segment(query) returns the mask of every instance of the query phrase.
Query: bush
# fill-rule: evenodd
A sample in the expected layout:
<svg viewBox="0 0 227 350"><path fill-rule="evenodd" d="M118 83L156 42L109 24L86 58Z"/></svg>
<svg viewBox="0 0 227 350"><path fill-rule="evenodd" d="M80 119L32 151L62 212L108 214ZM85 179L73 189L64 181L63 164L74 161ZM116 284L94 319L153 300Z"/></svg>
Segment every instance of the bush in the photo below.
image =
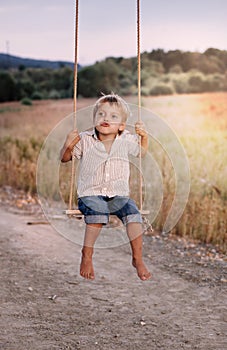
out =
<svg viewBox="0 0 227 350"><path fill-rule="evenodd" d="M21 79L18 84L17 84L20 89L22 96L20 97L31 97L31 96L33 93L35 89L35 87L33 83L30 79L28 79L24 78L26 79Z"/></svg>
<svg viewBox="0 0 227 350"><path fill-rule="evenodd" d="M36 91L32 94L31 98L34 100L42 100L43 98L43 94L40 92L39 91Z"/></svg>
<svg viewBox="0 0 227 350"><path fill-rule="evenodd" d="M149 88L145 87L141 87L141 95L144 96L149 96L150 92L149 93Z"/></svg>
<svg viewBox="0 0 227 350"><path fill-rule="evenodd" d="M173 88L170 85L162 84L161 83L156 85L150 89L150 95L156 95L154 96L161 95L170 95L174 93L174 92Z"/></svg>
<svg viewBox="0 0 227 350"><path fill-rule="evenodd" d="M188 81L188 92L191 93L200 93L205 91L205 84L204 77L203 73L199 72L193 72L189 78Z"/></svg>
<svg viewBox="0 0 227 350"><path fill-rule="evenodd" d="M32 104L32 100L30 98L26 97L25 97L21 100L21 104L31 106Z"/></svg>
<svg viewBox="0 0 227 350"><path fill-rule="evenodd" d="M49 96L48 94L49 99L60 99L61 97L60 93L56 90L55 91L54 89L50 91Z"/></svg>
<svg viewBox="0 0 227 350"><path fill-rule="evenodd" d="M174 73L170 74L170 80L174 89L176 93L180 94L187 93L188 91L188 73L186 73L172 74Z"/></svg>
<svg viewBox="0 0 227 350"><path fill-rule="evenodd" d="M209 91L213 92L217 91L224 90L224 81L223 76L217 73L215 74L213 74L207 75L204 81L204 87L205 91Z"/></svg>

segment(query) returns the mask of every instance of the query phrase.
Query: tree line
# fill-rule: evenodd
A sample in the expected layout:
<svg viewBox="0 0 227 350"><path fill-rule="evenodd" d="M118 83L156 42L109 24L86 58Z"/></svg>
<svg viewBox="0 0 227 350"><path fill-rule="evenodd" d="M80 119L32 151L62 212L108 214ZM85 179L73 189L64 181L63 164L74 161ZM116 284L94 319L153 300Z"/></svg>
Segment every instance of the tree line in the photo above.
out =
<svg viewBox="0 0 227 350"><path fill-rule="evenodd" d="M227 91L227 51L213 48L209 48L204 53L192 52L184 52L179 50L175 50L166 52L161 49L153 50L150 52L145 52L141 54L141 91L144 96L154 95L192 93L198 93L211 91ZM34 99L50 99L69 98L73 97L73 70L71 67L62 65L59 69L41 68L33 68L22 65L17 68L5 69L0 70L0 102L18 100L25 98ZM81 67L78 72L78 97L92 97L99 96L101 92L105 93L113 91L121 95L131 95L137 93L137 61L136 57L127 58L121 57L107 57L107 58L94 64L89 66Z"/></svg>

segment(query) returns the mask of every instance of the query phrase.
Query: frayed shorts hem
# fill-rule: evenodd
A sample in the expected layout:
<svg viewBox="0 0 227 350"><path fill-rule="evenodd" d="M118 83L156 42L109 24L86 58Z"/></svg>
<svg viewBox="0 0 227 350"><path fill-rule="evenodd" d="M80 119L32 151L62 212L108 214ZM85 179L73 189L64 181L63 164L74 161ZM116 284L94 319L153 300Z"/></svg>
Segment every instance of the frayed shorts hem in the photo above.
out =
<svg viewBox="0 0 227 350"><path fill-rule="evenodd" d="M84 220L86 224L101 224L105 225L108 224L109 220L109 215L88 215L84 217ZM134 214L130 215L123 217L120 219L125 226L130 223L141 223L142 225L142 219L140 214Z"/></svg>
<svg viewBox="0 0 227 350"><path fill-rule="evenodd" d="M94 224L98 223L100 224L104 224L104 225L108 223L109 217L108 219L108 215L86 215L84 218L85 223L88 224Z"/></svg>
<svg viewBox="0 0 227 350"><path fill-rule="evenodd" d="M129 215L124 217L123 216L121 220L125 226L130 223L141 223L142 225L142 218L140 214L133 214Z"/></svg>

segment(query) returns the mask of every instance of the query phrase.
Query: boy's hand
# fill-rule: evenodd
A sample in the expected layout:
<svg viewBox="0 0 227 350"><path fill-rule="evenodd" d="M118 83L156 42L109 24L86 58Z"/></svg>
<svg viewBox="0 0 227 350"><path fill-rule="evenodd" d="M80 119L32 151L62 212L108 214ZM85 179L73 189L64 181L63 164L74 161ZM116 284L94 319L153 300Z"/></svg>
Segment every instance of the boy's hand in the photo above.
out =
<svg viewBox="0 0 227 350"><path fill-rule="evenodd" d="M141 143L140 141L141 149L141 155L143 158L146 154L148 149L148 143L149 145L147 130L146 132L145 127L142 121L137 121L135 125L135 130L137 134L141 137Z"/></svg>
<svg viewBox="0 0 227 350"><path fill-rule="evenodd" d="M67 138L65 144L66 148L68 148L68 146L71 150L80 139L80 137L77 129L76 129L72 131L67 135Z"/></svg>
<svg viewBox="0 0 227 350"><path fill-rule="evenodd" d="M138 122L140 121L136 122L135 126L135 130L138 135L142 137L146 137L147 135L147 130L146 132L144 124L142 121Z"/></svg>
<svg viewBox="0 0 227 350"><path fill-rule="evenodd" d="M71 160L72 158L72 152L75 145L80 141L80 137L77 129L75 129L68 134L66 140L62 149L61 148L60 157L62 162L67 162Z"/></svg>

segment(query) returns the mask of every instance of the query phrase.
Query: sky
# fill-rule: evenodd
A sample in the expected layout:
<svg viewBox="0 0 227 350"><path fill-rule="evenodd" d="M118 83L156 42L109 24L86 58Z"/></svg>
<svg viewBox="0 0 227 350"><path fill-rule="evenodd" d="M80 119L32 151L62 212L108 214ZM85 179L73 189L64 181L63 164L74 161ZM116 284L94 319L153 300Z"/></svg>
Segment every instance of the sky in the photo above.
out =
<svg viewBox="0 0 227 350"><path fill-rule="evenodd" d="M27 58L70 61L74 61L75 0L40 0L36 1L26 0L0 0L0 52ZM184 51L196 51L203 52L210 47L227 50L227 0L141 0L141 52L160 48L166 51L178 49ZM79 31L78 62L83 65L91 64L106 57L112 56L117 57L121 56L128 57L136 56L137 51L136 42L136 0L79 0Z"/></svg>

